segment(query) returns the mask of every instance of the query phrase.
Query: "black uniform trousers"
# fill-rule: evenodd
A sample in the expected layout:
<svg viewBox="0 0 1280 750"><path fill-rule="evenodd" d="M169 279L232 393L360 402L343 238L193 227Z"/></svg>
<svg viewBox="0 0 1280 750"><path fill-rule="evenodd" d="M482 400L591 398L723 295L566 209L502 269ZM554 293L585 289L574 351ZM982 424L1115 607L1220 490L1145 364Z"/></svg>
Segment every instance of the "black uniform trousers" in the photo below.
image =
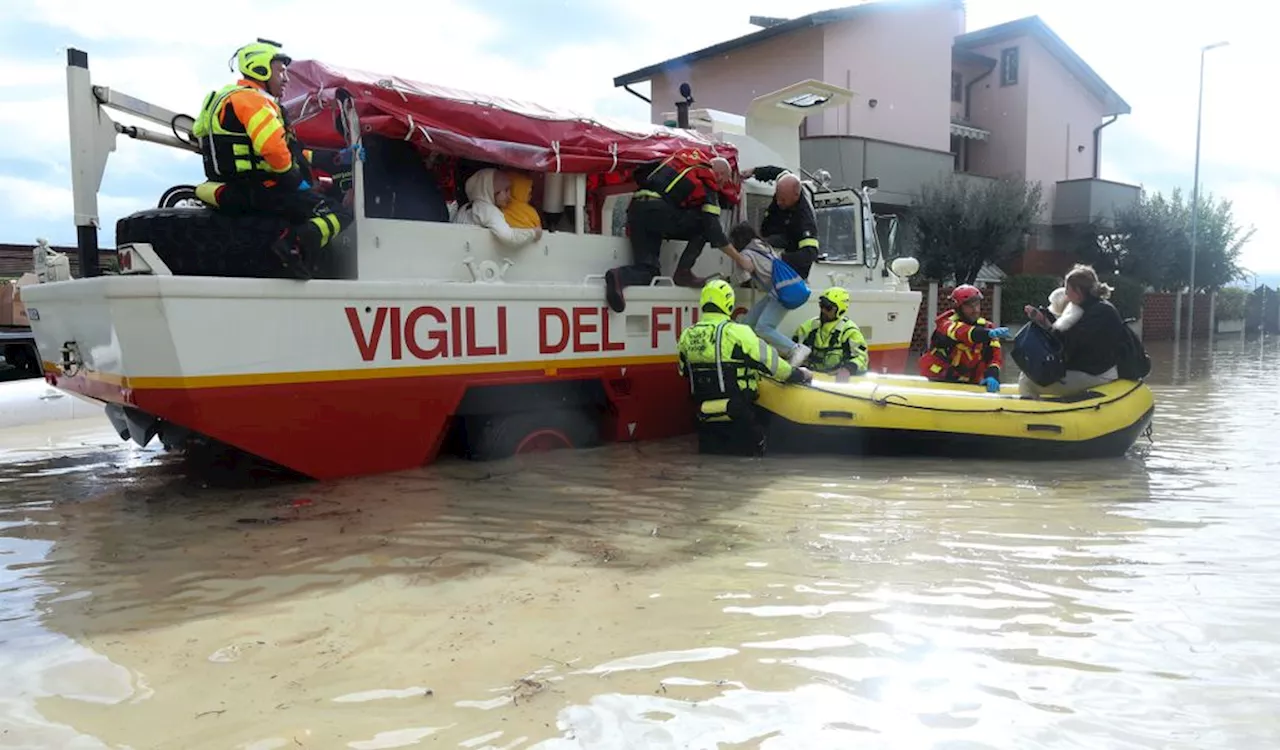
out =
<svg viewBox="0 0 1280 750"><path fill-rule="evenodd" d="M632 198L628 210L628 228L633 256L633 264L615 269L621 286L646 286L656 276L660 275L660 252L665 239L682 239L688 241L676 267L691 269L707 242L706 220L699 209L682 209L661 198L638 196Z"/></svg>
<svg viewBox="0 0 1280 750"><path fill-rule="evenodd" d="M766 441L766 431L759 421L751 401L742 397L730 398L728 413L730 421L706 421L698 417L696 427L700 454L757 457L765 455Z"/></svg>
<svg viewBox="0 0 1280 750"><path fill-rule="evenodd" d="M292 224L286 239L300 251L304 259L312 262L316 253L353 222L353 215L338 202L317 192L280 186L266 187L259 182L227 182L218 196L218 207L230 213L279 215Z"/></svg>

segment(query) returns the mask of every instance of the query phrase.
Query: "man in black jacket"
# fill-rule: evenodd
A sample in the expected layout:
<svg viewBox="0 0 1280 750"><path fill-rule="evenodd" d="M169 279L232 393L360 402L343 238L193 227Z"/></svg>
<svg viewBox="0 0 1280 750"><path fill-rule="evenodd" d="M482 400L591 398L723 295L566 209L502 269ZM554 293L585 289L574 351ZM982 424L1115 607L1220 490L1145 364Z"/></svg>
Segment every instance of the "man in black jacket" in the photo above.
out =
<svg viewBox="0 0 1280 750"><path fill-rule="evenodd" d="M814 210L811 204L804 199L802 182L797 175L779 167L766 166L754 168L747 176L765 182L776 182L774 198L766 209L761 224L760 233L768 244L782 251L782 258L803 278L807 279L812 265L819 256L818 229Z"/></svg>

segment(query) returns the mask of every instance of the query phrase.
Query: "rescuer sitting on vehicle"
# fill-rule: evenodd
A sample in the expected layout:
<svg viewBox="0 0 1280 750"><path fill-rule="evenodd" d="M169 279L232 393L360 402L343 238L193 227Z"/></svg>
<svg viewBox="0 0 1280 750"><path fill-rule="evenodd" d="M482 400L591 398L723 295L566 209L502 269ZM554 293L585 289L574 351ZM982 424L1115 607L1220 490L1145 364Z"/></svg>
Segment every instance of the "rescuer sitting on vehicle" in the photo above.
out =
<svg viewBox="0 0 1280 750"><path fill-rule="evenodd" d="M1010 338L1009 328L998 327L980 316L980 307L983 296L980 290L968 283L955 288L950 297L956 307L940 314L936 319L929 350L919 359L919 371L922 376L934 381L982 384L991 393L999 392L1002 361L1001 339Z"/></svg>
<svg viewBox="0 0 1280 750"><path fill-rule="evenodd" d="M210 94L205 99L191 132L199 141L207 181L196 187L197 197L214 208L228 212L278 215L293 223L270 248L299 279L309 278L318 252L352 222L351 214L331 204L324 196L311 190L314 178L300 144L293 137L278 100L283 91L291 58L284 54L277 43L261 40L240 48L235 55L242 79Z"/></svg>
<svg viewBox="0 0 1280 750"><path fill-rule="evenodd" d="M807 280L812 265L817 259L820 251L816 215L812 206L803 194L803 187L800 177L780 167L756 167L744 175L765 182L776 181L774 196L764 213L760 229L761 234L769 245L782 251L782 258L803 278Z"/></svg>
<svg viewBox="0 0 1280 750"><path fill-rule="evenodd" d="M628 208L627 225L633 256L633 264L606 271L606 297L611 310L621 313L625 308L624 288L628 286L645 286L660 273L659 262L662 244L665 239L684 239L688 241L671 278L676 284L689 287L701 287L705 280L693 276L692 268L707 241L711 242L743 269L748 269L747 263L730 243L720 223L722 206L736 204L738 193L729 162L721 157L709 158L696 149L686 149L675 154L652 167L645 165L637 168L635 178L639 189L633 194Z"/></svg>
<svg viewBox="0 0 1280 750"><path fill-rule="evenodd" d="M813 375L805 368L792 368L769 343L759 339L750 327L732 321L729 316L735 308L735 292L728 282L716 278L705 285L700 295L701 314L697 322L683 331L678 342L678 369L681 375L689 379L692 397L697 409L696 424L700 452L709 454L762 456L765 448L765 432L757 421L753 405L758 395L759 376L761 372L778 381L789 383L809 383Z"/></svg>
<svg viewBox="0 0 1280 750"><path fill-rule="evenodd" d="M840 381L846 380L849 376L867 373L869 357L865 339L858 326L847 317L850 296L848 291L841 287L829 287L819 297L820 315L800 324L791 340L808 347L810 351L804 364L818 372L835 373Z"/></svg>

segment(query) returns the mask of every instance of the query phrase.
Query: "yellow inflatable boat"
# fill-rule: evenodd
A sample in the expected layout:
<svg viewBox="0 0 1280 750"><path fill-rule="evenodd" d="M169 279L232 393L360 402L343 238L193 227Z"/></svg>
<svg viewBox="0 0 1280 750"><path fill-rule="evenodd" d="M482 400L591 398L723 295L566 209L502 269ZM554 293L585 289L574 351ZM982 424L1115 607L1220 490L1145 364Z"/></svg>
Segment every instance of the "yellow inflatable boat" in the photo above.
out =
<svg viewBox="0 0 1280 750"><path fill-rule="evenodd" d="M1120 380L1065 398L1022 399L1016 385L1004 385L999 393L988 393L980 386L932 382L917 376L868 373L838 384L832 376L818 374L810 386L782 385L762 379L757 404L768 430L769 451L874 454L910 454L1041 459L1067 459L1122 456L1149 427L1154 409L1154 395L1143 381Z"/></svg>

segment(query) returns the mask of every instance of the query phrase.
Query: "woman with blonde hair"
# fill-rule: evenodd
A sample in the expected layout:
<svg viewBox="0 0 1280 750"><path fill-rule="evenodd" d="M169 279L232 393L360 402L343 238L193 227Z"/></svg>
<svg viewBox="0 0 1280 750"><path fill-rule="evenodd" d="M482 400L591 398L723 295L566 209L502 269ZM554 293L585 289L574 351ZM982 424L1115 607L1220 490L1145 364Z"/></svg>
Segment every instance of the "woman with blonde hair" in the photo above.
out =
<svg viewBox="0 0 1280 750"><path fill-rule="evenodd" d="M1043 395L1065 396L1119 379L1117 366L1129 345L1129 334L1126 323L1109 299L1113 288L1099 280L1092 266L1078 264L1065 276L1064 285L1068 306L1074 314L1058 317L1029 305L1024 310L1033 323L1045 329L1061 346L1061 359L1066 371L1062 379L1046 386L1039 385L1024 374L1019 376L1019 390L1024 397L1033 398Z"/></svg>

